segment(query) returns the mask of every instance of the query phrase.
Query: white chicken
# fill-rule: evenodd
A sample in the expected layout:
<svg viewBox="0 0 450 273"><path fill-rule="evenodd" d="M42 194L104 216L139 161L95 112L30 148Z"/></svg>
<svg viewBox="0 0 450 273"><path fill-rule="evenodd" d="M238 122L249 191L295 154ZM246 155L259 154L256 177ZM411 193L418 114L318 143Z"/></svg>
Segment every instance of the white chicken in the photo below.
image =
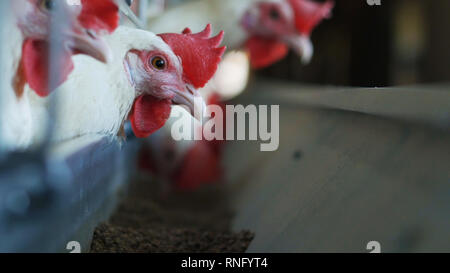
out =
<svg viewBox="0 0 450 273"><path fill-rule="evenodd" d="M68 79L54 95L58 96L57 113L53 136L55 141L69 140L80 136L93 135L116 137L127 119L131 119L132 129L137 137L147 137L163 126L170 114L172 104L186 105L194 116L199 116L204 109L204 103L196 89L204 86L215 72L225 48L218 45L222 42L223 33L211 38L211 28L209 24L202 33L192 34L188 29L182 34L164 34L156 35L150 32L122 26L106 39L114 54L113 61L106 64L81 56L74 57L75 69ZM45 120L44 116L48 114L48 102L30 92L30 101L32 108L33 124L38 124L38 120ZM35 131L35 137L43 134ZM34 129L39 131L42 126Z"/></svg>
<svg viewBox="0 0 450 273"><path fill-rule="evenodd" d="M82 0L78 6L69 5L66 1L42 0L16 0L10 2L8 9L13 11L5 21L2 27L2 36L8 38L1 41L8 41L2 45L2 56L1 71L3 78L1 89L2 98L1 103L2 112L0 126L0 145L2 149L9 150L23 149L30 146L33 135L33 124L28 95L34 93L40 96L47 96L55 88L50 88L49 79L50 70L49 63L51 32L51 23L54 18L54 12L61 12L60 16L66 18L66 23L61 25L61 35L60 40L63 44L59 65L60 77L54 84L58 85L65 81L74 67L70 56L81 53L92 56L98 60L106 62L110 55L110 50L101 35L114 29L118 24L119 15L117 5L111 0Z"/></svg>

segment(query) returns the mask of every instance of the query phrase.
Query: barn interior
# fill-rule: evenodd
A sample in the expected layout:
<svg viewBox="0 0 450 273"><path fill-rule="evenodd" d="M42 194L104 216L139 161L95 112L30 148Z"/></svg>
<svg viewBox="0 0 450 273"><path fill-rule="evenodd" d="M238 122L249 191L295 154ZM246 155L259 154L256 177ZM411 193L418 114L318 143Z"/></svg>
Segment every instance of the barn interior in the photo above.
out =
<svg viewBox="0 0 450 273"><path fill-rule="evenodd" d="M243 139L237 133L224 140L201 140L179 141L161 129L145 139L136 136L135 125L126 120L117 135L88 134L61 141L51 141L57 122L51 115L43 126L43 137L27 149L9 150L0 131L0 252L183 253L193 252L208 253L399 252L450 252L450 37L446 28L450 26L450 2L446 0L408 0L352 1L334 0L333 12L312 31L310 41L315 50L309 63L302 62L295 50L289 50L284 57L261 69L253 69L249 52L228 46L214 79L213 91L205 87L204 97L215 98L211 92L221 92L219 106L255 106L243 115L244 125L226 115L226 132L243 130ZM111 0L119 7L121 26L156 31L146 24L172 10L197 2L218 2L214 0ZM56 113L59 99L55 94L48 101L48 113ZM58 27L54 27L50 49L57 52ZM5 115L7 97L2 95L0 99L0 114ZM7 14L10 8L7 0L1 2L0 13ZM0 44L2 64L11 55ZM196 33L201 30L187 20L184 25ZM55 67L47 80L52 83L59 73ZM10 82L9 74L1 72L0 82ZM0 39L7 42L9 33L3 30ZM310 0L320 6L331 1ZM56 21L65 19L52 14ZM50 65L56 61L50 54ZM173 29L177 34L184 29ZM75 97L73 103L83 99Z"/></svg>

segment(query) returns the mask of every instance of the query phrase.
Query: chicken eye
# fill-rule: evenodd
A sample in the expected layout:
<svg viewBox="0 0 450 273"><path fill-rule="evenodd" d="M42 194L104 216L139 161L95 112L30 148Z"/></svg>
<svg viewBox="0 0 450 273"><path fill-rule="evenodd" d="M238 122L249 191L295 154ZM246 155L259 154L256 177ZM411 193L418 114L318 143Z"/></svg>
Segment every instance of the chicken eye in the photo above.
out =
<svg viewBox="0 0 450 273"><path fill-rule="evenodd" d="M158 70L162 70L166 68L166 61L161 57L154 57L153 59L152 57L151 64L154 68Z"/></svg>
<svg viewBox="0 0 450 273"><path fill-rule="evenodd" d="M55 5L54 1L52 0L42 0L40 4L40 6L44 9L48 11L52 11L54 9Z"/></svg>

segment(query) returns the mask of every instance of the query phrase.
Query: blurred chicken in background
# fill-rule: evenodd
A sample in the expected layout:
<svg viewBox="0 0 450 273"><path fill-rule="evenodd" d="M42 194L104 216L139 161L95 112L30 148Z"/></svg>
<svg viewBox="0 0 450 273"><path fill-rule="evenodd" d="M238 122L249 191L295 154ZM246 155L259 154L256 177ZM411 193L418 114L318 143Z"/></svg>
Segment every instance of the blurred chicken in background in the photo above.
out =
<svg viewBox="0 0 450 273"><path fill-rule="evenodd" d="M314 51L309 37L315 26L323 19L329 17L334 4L330 1L324 3L320 3L309 0L231 0L227 1L213 0L200 0L186 3L166 11L159 16L150 19L147 26L151 30L157 32L180 31L187 24L194 30L200 30L206 23L210 23L214 26L225 31L224 43L231 49L245 48L249 53L253 69L270 65L286 55L290 47L301 56L302 61L307 63L311 58Z"/></svg>

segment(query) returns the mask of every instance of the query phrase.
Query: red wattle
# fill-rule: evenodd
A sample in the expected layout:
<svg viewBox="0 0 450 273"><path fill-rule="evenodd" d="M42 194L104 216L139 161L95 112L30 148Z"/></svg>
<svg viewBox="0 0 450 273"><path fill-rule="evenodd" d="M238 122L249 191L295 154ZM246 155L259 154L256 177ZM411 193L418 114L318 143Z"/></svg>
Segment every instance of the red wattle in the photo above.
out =
<svg viewBox="0 0 450 273"><path fill-rule="evenodd" d="M40 40L26 39L23 44L21 64L23 68L23 71L26 81L29 85L39 96L44 97L49 95L52 91L49 84L49 44L45 41ZM59 78L56 83L58 86L66 80L74 68L70 52L64 52L62 57L59 60L58 74Z"/></svg>
<svg viewBox="0 0 450 273"><path fill-rule="evenodd" d="M295 23L297 31L305 35L309 35L313 30L322 20L331 16L331 13L334 6L334 0L329 0L322 3L314 1L306 0L288 0L294 12L295 19Z"/></svg>
<svg viewBox="0 0 450 273"><path fill-rule="evenodd" d="M168 99L162 100L149 95L142 95L136 99L132 110L130 116L133 131L137 138L144 138L148 137L159 129L164 126L170 115L172 102Z"/></svg>
<svg viewBox="0 0 450 273"><path fill-rule="evenodd" d="M250 61L252 68L257 69L265 68L282 59L287 55L289 50L287 45L283 43L273 39L269 39L257 36L253 36L246 41L245 46L249 52L250 56Z"/></svg>

